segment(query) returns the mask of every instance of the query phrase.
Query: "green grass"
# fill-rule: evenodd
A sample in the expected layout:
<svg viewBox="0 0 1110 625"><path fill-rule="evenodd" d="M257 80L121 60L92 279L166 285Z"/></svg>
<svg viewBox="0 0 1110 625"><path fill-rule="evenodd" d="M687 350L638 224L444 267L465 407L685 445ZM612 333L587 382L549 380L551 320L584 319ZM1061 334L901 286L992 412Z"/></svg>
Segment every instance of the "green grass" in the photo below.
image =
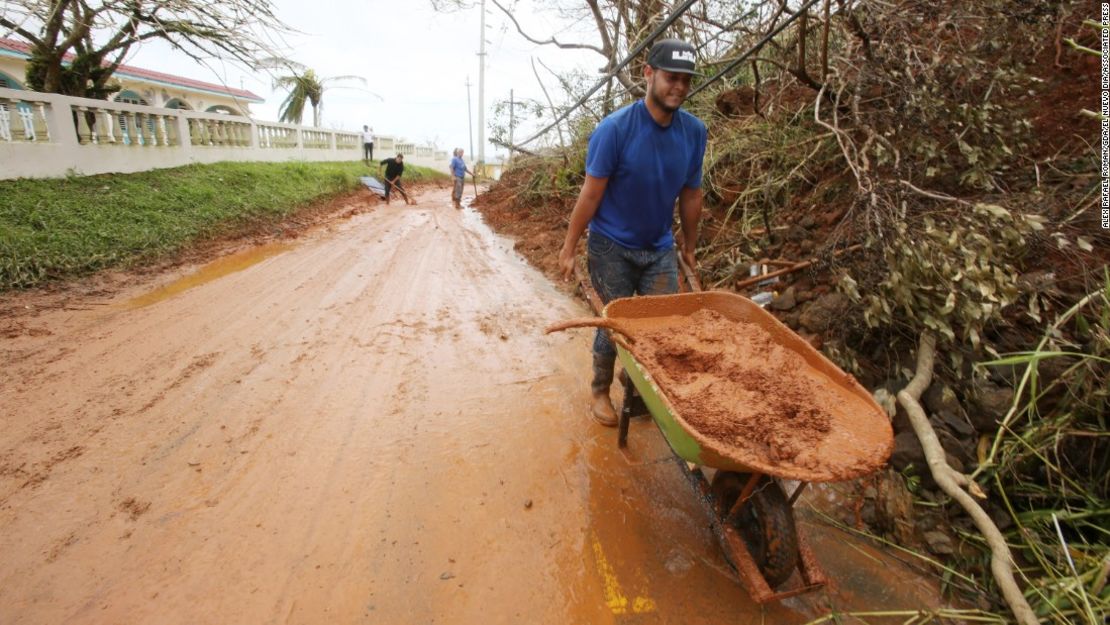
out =
<svg viewBox="0 0 1110 625"><path fill-rule="evenodd" d="M180 250L197 240L234 232L251 224L279 222L314 200L359 187L359 176L368 174L367 166L360 162L306 163L249 163L228 162L126 174L116 174L60 179L25 179L0 181L0 290L38 286L48 281L82 275L102 269L152 260ZM445 173L407 164L404 177L409 183L446 177ZM379 175L376 166L369 174Z"/></svg>

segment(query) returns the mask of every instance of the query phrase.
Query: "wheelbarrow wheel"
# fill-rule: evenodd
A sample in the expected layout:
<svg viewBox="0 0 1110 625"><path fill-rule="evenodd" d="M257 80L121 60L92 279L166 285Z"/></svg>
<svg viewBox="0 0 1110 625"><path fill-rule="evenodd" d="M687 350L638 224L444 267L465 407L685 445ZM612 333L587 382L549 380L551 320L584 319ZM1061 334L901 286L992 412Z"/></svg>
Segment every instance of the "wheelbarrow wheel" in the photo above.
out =
<svg viewBox="0 0 1110 625"><path fill-rule="evenodd" d="M787 499L776 481L766 477L755 489L748 501L741 509L733 525L742 537L750 553L770 587L774 588L785 582L796 568L799 556L795 524ZM718 471L711 484L711 490L720 517L723 521L740 495L751 474L727 471ZM730 557L729 562L735 567ZM728 559L728 549L725 553Z"/></svg>

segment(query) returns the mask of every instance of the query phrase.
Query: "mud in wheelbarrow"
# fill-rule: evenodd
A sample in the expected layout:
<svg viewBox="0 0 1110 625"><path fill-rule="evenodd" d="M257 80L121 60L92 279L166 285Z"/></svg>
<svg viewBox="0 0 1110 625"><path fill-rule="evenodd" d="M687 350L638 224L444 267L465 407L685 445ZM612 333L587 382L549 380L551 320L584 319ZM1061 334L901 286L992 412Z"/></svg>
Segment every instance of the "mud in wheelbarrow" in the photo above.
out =
<svg viewBox="0 0 1110 625"><path fill-rule="evenodd" d="M819 438L805 440L805 449L788 458L756 443L738 444L707 433L701 415L683 413L664 389L672 382L663 370L650 370L641 362L655 362L643 344L617 336L618 354L629 381L620 418L618 444L626 445L629 419L643 407L649 413L674 452L679 465L700 496L725 555L736 570L743 586L758 603L768 602L814 590L825 584L826 578L794 521L792 506L807 482L841 481L866 475L886 464L894 439L888 417L862 386L779 321L747 298L724 292L703 292L674 295L630 298L612 301L604 308L602 316L620 325L621 333L631 338L664 322L671 324L707 309L730 321L757 325L795 364L788 377L799 382L793 392L820 402L826 422ZM777 478L801 482L791 493L784 492ZM760 369L759 356L752 355L751 369ZM735 401L758 401L740 392Z"/></svg>

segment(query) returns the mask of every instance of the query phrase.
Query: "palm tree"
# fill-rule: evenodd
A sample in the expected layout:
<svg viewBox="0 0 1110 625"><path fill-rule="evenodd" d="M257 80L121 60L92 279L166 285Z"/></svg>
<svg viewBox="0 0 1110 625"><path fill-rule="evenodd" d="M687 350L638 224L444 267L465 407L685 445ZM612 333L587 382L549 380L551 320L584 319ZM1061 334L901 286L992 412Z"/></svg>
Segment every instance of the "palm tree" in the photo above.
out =
<svg viewBox="0 0 1110 625"><path fill-rule="evenodd" d="M288 89L288 94L279 109L279 120L283 122L301 124L305 112L306 104L311 105L313 112L313 127L320 127L323 104L323 95L329 83L354 80L366 84L365 78L353 75L326 77L320 77L313 70L291 60L275 57L259 62L258 67L264 69L282 69L289 73L274 77L274 88ZM381 98L371 92L376 97Z"/></svg>
<svg viewBox="0 0 1110 625"><path fill-rule="evenodd" d="M318 128L320 120L320 110L324 89L323 82L318 78L313 70L307 69L303 73L280 76L274 79L275 88L288 89L288 95L282 103L279 110L279 121L301 125L307 102L310 103L313 110L313 126Z"/></svg>

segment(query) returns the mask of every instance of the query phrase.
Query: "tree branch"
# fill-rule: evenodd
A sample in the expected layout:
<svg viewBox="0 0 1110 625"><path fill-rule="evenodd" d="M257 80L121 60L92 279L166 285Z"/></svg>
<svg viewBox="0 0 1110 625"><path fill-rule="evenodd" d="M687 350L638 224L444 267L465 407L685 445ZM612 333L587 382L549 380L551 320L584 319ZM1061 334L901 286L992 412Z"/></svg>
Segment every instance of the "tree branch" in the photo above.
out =
<svg viewBox="0 0 1110 625"><path fill-rule="evenodd" d="M603 49L596 46L587 44L565 43L559 42L553 37L545 41L538 40L530 36L524 32L513 14L499 3L497 0L491 0L513 23L520 35L530 42L540 45L554 45L560 48L567 49L586 49L594 51L603 56L607 56Z"/></svg>
<svg viewBox="0 0 1110 625"><path fill-rule="evenodd" d="M11 21L0 15L0 25L28 40L33 46L40 46L43 44L42 40L20 26L16 23Z"/></svg>
<svg viewBox="0 0 1110 625"><path fill-rule="evenodd" d="M960 504L967 512L984 537L991 549L991 570L1004 598L1020 625L1037 625L1039 621L1023 595L1014 578L1012 556L1004 537L982 507L961 487L966 487L980 497L984 496L976 483L954 470L947 464L944 451L919 401L920 396L931 383L935 353L935 338L929 331L921 335L915 375L908 386L897 394L898 401L905 408L915 432L922 445L931 473L942 490Z"/></svg>

